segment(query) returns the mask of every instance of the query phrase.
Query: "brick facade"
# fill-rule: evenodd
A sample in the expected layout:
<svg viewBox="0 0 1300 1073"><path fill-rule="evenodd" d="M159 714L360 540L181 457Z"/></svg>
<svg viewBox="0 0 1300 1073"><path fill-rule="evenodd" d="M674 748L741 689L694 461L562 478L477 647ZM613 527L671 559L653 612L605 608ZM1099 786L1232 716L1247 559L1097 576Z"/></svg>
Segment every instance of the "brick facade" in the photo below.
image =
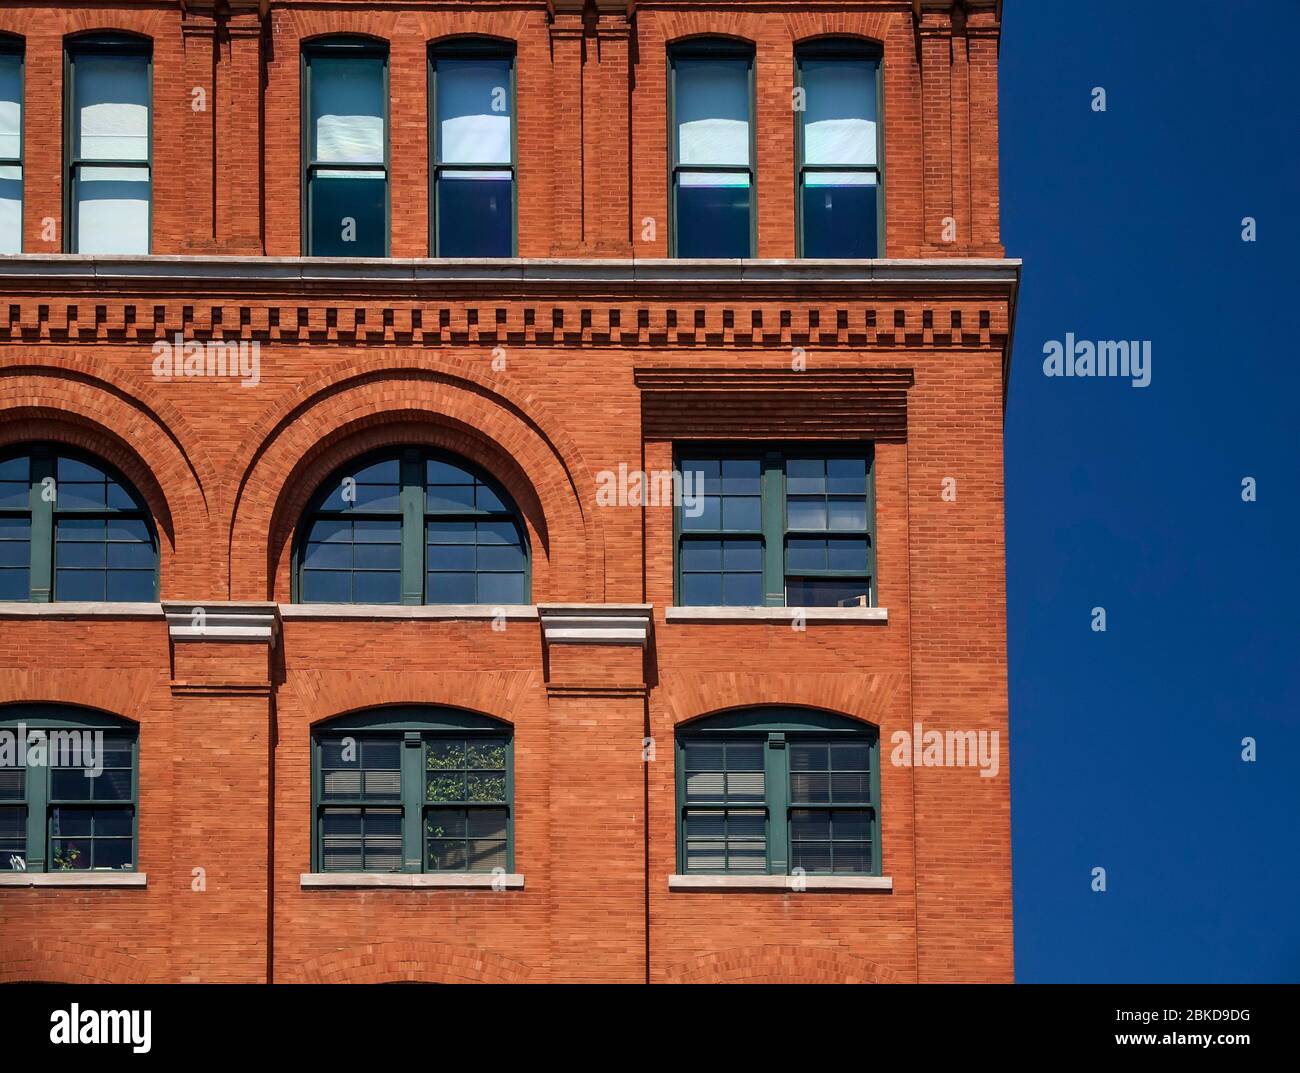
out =
<svg viewBox="0 0 1300 1073"><path fill-rule="evenodd" d="M1000 5L992 0L676 0L462 0L151 2L64 5L15 2L0 9L0 31L25 41L24 256L0 259L0 446L37 440L72 444L113 463L143 496L157 525L164 605L273 605L274 637L233 643L179 638L159 609L124 615L0 604L0 703L55 702L99 708L140 725L139 889L0 887L0 981L1010 981L1012 967L1002 449L1003 399L1019 269L998 243L996 74ZM489 617L333 617L292 610L290 549L304 504L327 474L365 451L397 443L444 447L489 471L515 499L529 532L535 605L652 605L646 645L548 643L536 613L494 627ZM669 622L674 597L672 507L597 507L598 472L671 469L674 440L874 442L880 623ZM700 715L759 704L807 705L880 727L882 849L891 892L670 892L676 865L673 730ZM310 728L340 714L398 702L448 705L494 716L514 726L517 890L310 889L299 880L311 867ZM793 51L795 43L824 35L860 36L883 44L887 261L838 267L794 261ZM346 31L389 42L393 261L336 262L326 270L300 257L300 45L305 39ZM666 44L698 33L736 36L756 45L757 253L772 264L684 266L667 260ZM517 44L519 261L495 269L428 259L427 44L460 33L502 37ZM62 255L62 55L66 35L107 28L147 35L154 45L152 258ZM920 722L926 729L997 730L1004 745L999 774L888 763L890 735ZM175 337L259 341L261 380L153 377L152 343Z"/></svg>

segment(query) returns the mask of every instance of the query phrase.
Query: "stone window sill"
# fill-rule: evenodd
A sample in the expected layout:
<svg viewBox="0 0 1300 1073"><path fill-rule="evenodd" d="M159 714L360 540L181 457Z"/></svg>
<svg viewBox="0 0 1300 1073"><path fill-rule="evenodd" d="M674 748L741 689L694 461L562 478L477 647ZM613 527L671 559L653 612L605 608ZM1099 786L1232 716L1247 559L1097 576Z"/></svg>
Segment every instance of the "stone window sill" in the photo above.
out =
<svg viewBox="0 0 1300 1073"><path fill-rule="evenodd" d="M79 601L30 602L26 601L0 601L0 617L52 617L57 618L78 617L131 618L162 618L164 614L162 603L122 603Z"/></svg>
<svg viewBox="0 0 1300 1073"><path fill-rule="evenodd" d="M363 604L349 605L327 604L279 604L281 619L329 620L333 619L356 620L407 619L452 620L490 620L502 614L508 620L537 620L538 612L536 605L371 605Z"/></svg>
<svg viewBox="0 0 1300 1073"><path fill-rule="evenodd" d="M122 888L144 888L147 884L147 873L119 871L87 872L34 872L17 871L0 873L0 888L11 887L99 888L103 887Z"/></svg>
<svg viewBox="0 0 1300 1073"><path fill-rule="evenodd" d="M792 623L798 620L808 624L888 624L888 609L879 607L814 607L810 608L757 606L749 607L715 606L666 607L665 614L667 623L718 623L769 622Z"/></svg>
<svg viewBox="0 0 1300 1073"><path fill-rule="evenodd" d="M301 873L300 880L301 889L353 889L374 888L397 889L494 889L523 890L525 877L521 874L456 873Z"/></svg>
<svg viewBox="0 0 1300 1073"><path fill-rule="evenodd" d="M790 893L844 891L876 891L893 892L892 876L851 876L733 875L675 874L668 877L669 891L720 892L755 892Z"/></svg>

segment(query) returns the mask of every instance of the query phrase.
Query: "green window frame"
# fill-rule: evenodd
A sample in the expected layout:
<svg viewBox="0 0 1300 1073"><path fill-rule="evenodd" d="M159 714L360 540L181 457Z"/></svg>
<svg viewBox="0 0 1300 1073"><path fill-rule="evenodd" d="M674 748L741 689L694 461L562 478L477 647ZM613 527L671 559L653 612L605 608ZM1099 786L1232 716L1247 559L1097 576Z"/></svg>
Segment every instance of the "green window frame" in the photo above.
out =
<svg viewBox="0 0 1300 1073"><path fill-rule="evenodd" d="M23 704L0 708L0 735L5 741L0 768L0 871L60 872L77 871L138 871L139 733L135 723L93 710L49 704ZM44 740L46 762L37 767L25 766L29 751L41 736ZM95 749L100 772L92 774L83 750L88 744ZM60 760L80 760L81 764L55 763ZM96 735L87 742L81 735Z"/></svg>
<svg viewBox="0 0 1300 1073"><path fill-rule="evenodd" d="M677 873L681 874L785 875L790 874L829 875L881 875L879 730L875 726L829 712L785 707L765 707L735 710L695 720L678 729L676 736Z"/></svg>
<svg viewBox="0 0 1300 1073"><path fill-rule="evenodd" d="M448 229L442 225L443 179L459 174L470 176L485 172L508 173L510 186L510 245L509 250L485 256L517 256L519 223L518 204L518 179L517 51L514 42L484 37L467 37L431 43L428 50L429 170L430 181L429 248L433 257L478 257L486 254L443 248ZM439 111L439 67L441 63L444 76L457 61L502 61L508 65L507 90L507 114L510 125L508 159L448 160Z"/></svg>
<svg viewBox="0 0 1300 1073"><path fill-rule="evenodd" d="M0 96L1 103L13 102L16 106L15 131L0 130L0 206L5 202L16 202L16 217L9 226L5 218L0 218L0 254L15 254L23 252L23 158L24 146L23 133L25 74L25 52L23 39L12 35L0 33L0 91L12 84L14 97ZM3 210L8 216L13 210Z"/></svg>
<svg viewBox="0 0 1300 1073"><path fill-rule="evenodd" d="M64 250L70 253L152 253L154 112L153 89L153 50L150 38L114 33L86 35L67 39L64 50ZM82 144L82 114L79 104L84 89L80 84L79 72L104 61L117 62L134 61L142 66L147 114L144 157L111 153L86 153ZM106 194L115 185L122 196L127 186L139 186L143 180L144 189L134 191L147 199L143 248L119 248L117 244L87 243L80 220L80 195L87 182L103 182ZM139 200L123 197L124 202Z"/></svg>
<svg viewBox="0 0 1300 1073"><path fill-rule="evenodd" d="M793 607L877 605L874 452L873 445L792 444L772 447L704 443L675 445L675 466L686 488L701 493L695 474L702 474L704 500L699 517L690 517L685 500L674 505L675 599L676 606L788 606Z"/></svg>
<svg viewBox="0 0 1300 1073"><path fill-rule="evenodd" d="M151 515L142 498L118 471L97 457L55 443L17 444L0 452L0 599L44 602L88 599L98 602L155 602L158 597L158 541Z"/></svg>
<svg viewBox="0 0 1300 1073"><path fill-rule="evenodd" d="M330 720L312 730L313 829L311 869L315 872L448 872L515 872L513 727L501 721L471 712L425 706L395 706Z"/></svg>
<svg viewBox="0 0 1300 1073"><path fill-rule="evenodd" d="M382 40L352 36L333 36L306 41L301 47L301 221L303 256L389 257L391 238L390 87L389 46ZM314 110L313 81L322 82L331 64L341 68L346 78L347 64L356 72L371 64L378 65L381 98L382 144L377 160L361 151L353 159L340 154L347 148L341 138L328 159L318 157L318 141ZM332 181L349 180L382 180L382 234L377 241L370 232L374 224L362 227L363 218L352 217L356 235L346 239L342 216L338 217L339 236L337 240L316 234L316 211L325 212L334 194L327 192ZM357 186L352 194L364 208L362 188ZM335 208L346 208L347 199L333 203Z"/></svg>
<svg viewBox="0 0 1300 1073"><path fill-rule="evenodd" d="M718 254L697 250L695 241L684 239L679 201L683 185L692 185L689 176L712 177L727 175L743 177L748 186L748 248L742 256L754 257L757 245L757 157L755 67L755 49L752 43L733 38L701 37L674 43L668 47L667 108L669 154L668 179L668 199L670 210L669 257L690 257L735 256L735 253ZM682 64L694 61L709 61L742 63L746 65L746 99L748 136L746 163L682 161L681 146L679 76Z"/></svg>
<svg viewBox="0 0 1300 1073"><path fill-rule="evenodd" d="M313 495L299 525L295 541L292 598L294 602L337 603L514 605L531 601L531 558L526 524L510 496L491 476L459 456L429 447L389 448L358 457L336 471ZM348 574L346 594L342 591L344 574Z"/></svg>
<svg viewBox="0 0 1300 1073"><path fill-rule="evenodd" d="M797 257L884 257L886 239L885 216L886 205L884 156L885 148L884 126L883 50L879 44L863 40L828 38L797 45L795 52L795 86L805 92L804 111L795 113L796 166L795 190ZM807 126L811 96L817 90L807 84L811 64L826 65L866 66L871 95L865 111L875 117L875 136L864 161L808 162L807 157ZM875 185L875 241L860 253L828 253L810 248L805 221L805 198L809 186L836 174L869 180L865 185Z"/></svg>

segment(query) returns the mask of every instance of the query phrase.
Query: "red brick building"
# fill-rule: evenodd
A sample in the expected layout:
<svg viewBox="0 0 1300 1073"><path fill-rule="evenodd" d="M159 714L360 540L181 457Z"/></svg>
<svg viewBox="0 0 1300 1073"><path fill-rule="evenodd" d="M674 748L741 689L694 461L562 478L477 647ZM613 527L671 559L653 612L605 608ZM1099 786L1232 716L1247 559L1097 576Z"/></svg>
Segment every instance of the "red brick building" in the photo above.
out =
<svg viewBox="0 0 1300 1073"><path fill-rule="evenodd" d="M1001 3L993 0L303 0L173 0L64 4L15 1L0 9L0 471L0 731L25 746L59 729L99 734L97 779L36 761L0 774L0 979L76 981L1008 981L1012 970L1001 414L1020 266L999 245L997 64Z"/></svg>

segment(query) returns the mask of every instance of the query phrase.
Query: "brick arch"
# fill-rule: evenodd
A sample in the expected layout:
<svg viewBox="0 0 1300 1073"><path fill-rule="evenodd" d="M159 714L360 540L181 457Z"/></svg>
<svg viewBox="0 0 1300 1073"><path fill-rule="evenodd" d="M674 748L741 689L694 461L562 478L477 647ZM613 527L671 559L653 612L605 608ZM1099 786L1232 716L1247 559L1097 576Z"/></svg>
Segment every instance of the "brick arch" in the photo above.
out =
<svg viewBox="0 0 1300 1073"><path fill-rule="evenodd" d="M390 672L380 675L364 672L330 672L304 671L294 676L294 696L305 712L307 722L313 724L339 716L389 705L430 705L471 711L515 725L526 692L540 688L540 677L532 671L460 672Z"/></svg>
<svg viewBox="0 0 1300 1073"><path fill-rule="evenodd" d="M223 492L230 528L231 596L235 599L288 599L290 536L304 504L329 471L349 457L381 445L420 442L453 450L499 478L524 514L533 548L533 600L603 600L603 535L588 492L595 479L568 437L554 426L533 397L520 395L505 380L489 380L464 361L394 350L343 362L306 384L253 425L232 471L238 475Z"/></svg>
<svg viewBox="0 0 1300 1073"><path fill-rule="evenodd" d="M289 971L289 982L320 983L384 983L401 982L460 983L526 983L533 971L525 964L478 947L418 941L406 941L364 945L332 951L302 963Z"/></svg>
<svg viewBox="0 0 1300 1073"><path fill-rule="evenodd" d="M146 964L129 955L101 945L52 939L43 936L39 942L32 939L0 939L0 984L35 981L73 984L124 983L147 983L150 973Z"/></svg>
<svg viewBox="0 0 1300 1073"><path fill-rule="evenodd" d="M0 678L0 718L4 718L5 709L12 704L46 703L91 709L139 724L157 684L158 675L151 671L116 671L112 674L86 675L70 674L61 669L18 668L8 670ZM159 628L160 644L163 639L161 622Z"/></svg>
<svg viewBox="0 0 1300 1073"><path fill-rule="evenodd" d="M149 385L122 379L112 384L98 377L85 360L49 357L36 364L19 364L0 369L0 409L6 416L0 431L0 447L26 441L51 441L77 448L103 459L122 473L145 501L156 524L160 541L161 596L168 599L202 594L214 572L209 553L207 489L217 486L216 474L189 423Z"/></svg>
<svg viewBox="0 0 1300 1073"><path fill-rule="evenodd" d="M896 13L853 11L806 11L784 15L784 21L790 37L796 45L820 38L845 38L866 40L883 47L892 23L897 24L899 20ZM902 24L910 29L911 17L909 13Z"/></svg>
<svg viewBox="0 0 1300 1073"><path fill-rule="evenodd" d="M898 982L898 973L892 969L835 947L815 947L786 944L769 944L734 948L706 955L670 967L665 974L665 981L675 983L770 983L853 984Z"/></svg>
<svg viewBox="0 0 1300 1073"><path fill-rule="evenodd" d="M776 705L818 709L862 720L879 727L886 721L891 704L903 684L905 675L895 673L841 674L811 676L800 674L737 673L693 676L667 676L661 681L662 701L673 724L678 725L701 717L739 708Z"/></svg>

